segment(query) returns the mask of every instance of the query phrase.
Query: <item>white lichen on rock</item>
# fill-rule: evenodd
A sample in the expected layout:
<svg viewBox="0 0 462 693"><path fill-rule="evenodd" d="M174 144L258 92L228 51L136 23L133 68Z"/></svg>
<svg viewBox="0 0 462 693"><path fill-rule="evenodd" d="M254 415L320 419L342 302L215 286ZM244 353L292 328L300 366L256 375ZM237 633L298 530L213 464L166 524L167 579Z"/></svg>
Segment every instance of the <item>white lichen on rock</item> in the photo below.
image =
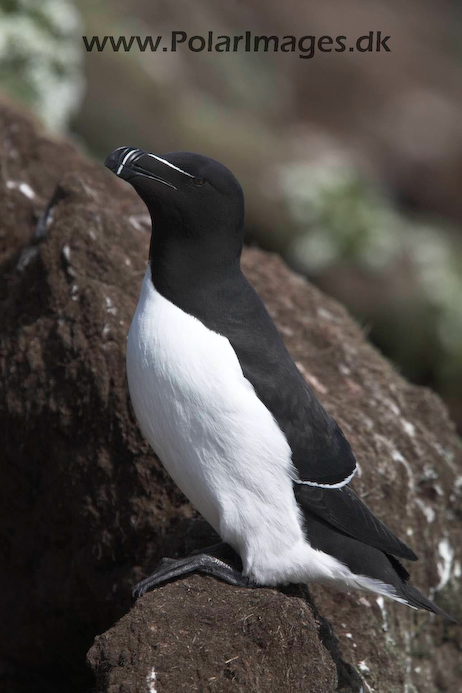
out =
<svg viewBox="0 0 462 693"><path fill-rule="evenodd" d="M81 39L82 29L80 17L74 5L68 0L42 0L39 4L34 0L3 0L0 4L0 87L11 96L27 103L52 131L64 131L70 118L80 103L84 90L83 69L83 47Z"/></svg>
<svg viewBox="0 0 462 693"><path fill-rule="evenodd" d="M150 672L147 676L146 678L147 688L147 693L157 693L156 684L156 673L154 668L152 668Z"/></svg>
<svg viewBox="0 0 462 693"><path fill-rule="evenodd" d="M442 590L448 583L451 577L455 552L453 548L446 537L438 543L438 551L440 559L438 562L438 570L440 578L440 582L435 588L437 592Z"/></svg>
<svg viewBox="0 0 462 693"><path fill-rule="evenodd" d="M416 498L416 503L426 518L427 522L430 523L434 522L436 515L435 510L431 506L427 504L420 498Z"/></svg>
<svg viewBox="0 0 462 693"><path fill-rule="evenodd" d="M105 298L106 306L106 310L109 314L116 315L117 313L117 309L114 305L113 301L110 297L106 296Z"/></svg>
<svg viewBox="0 0 462 693"><path fill-rule="evenodd" d="M24 182L20 182L9 180L6 184L7 189L16 189L29 199L32 200L35 198L35 192L28 184Z"/></svg>

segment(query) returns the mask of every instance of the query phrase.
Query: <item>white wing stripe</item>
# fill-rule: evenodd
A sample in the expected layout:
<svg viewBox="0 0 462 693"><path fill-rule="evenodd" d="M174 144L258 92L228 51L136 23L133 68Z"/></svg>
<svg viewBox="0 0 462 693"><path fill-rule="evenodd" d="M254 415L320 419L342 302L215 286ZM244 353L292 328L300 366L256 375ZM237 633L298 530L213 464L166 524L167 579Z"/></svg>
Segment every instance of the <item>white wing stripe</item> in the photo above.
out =
<svg viewBox="0 0 462 693"><path fill-rule="evenodd" d="M352 473L342 481L335 484L326 484L309 481L298 479L294 479L294 483L301 484L309 485L310 486L323 488L330 489L336 489L341 488L350 482L353 477L356 473L358 468L356 465Z"/></svg>

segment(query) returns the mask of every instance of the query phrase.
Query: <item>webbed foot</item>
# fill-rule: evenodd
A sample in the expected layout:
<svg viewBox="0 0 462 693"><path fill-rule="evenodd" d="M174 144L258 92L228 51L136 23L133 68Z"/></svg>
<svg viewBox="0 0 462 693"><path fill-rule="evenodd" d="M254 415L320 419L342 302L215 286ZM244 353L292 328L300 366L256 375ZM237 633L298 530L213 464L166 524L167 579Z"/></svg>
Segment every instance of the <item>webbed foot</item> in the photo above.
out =
<svg viewBox="0 0 462 693"><path fill-rule="evenodd" d="M201 552L182 559L163 558L153 573L135 586L132 593L135 598L139 598L147 592L158 585L167 581L184 575L196 571L216 577L232 585L251 588L257 586L249 578L244 576L241 571L214 555L208 553L204 553L205 550ZM220 544L210 548L210 550L216 553L223 553L226 545Z"/></svg>

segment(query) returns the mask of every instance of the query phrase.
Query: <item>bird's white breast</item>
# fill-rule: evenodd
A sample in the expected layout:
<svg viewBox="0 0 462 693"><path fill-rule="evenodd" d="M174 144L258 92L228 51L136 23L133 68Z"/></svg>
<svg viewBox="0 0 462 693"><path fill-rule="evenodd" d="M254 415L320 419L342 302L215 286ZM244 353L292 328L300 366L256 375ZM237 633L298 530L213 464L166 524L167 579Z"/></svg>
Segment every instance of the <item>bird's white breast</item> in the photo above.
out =
<svg viewBox="0 0 462 693"><path fill-rule="evenodd" d="M276 584L286 581L300 582L310 579L332 578L340 565L333 557L311 548L303 533L299 510L292 489L293 472L290 448L284 435L270 412L256 395L253 386L245 379L237 357L228 339L210 330L197 319L181 310L155 290L148 267L143 283L139 300L129 333L127 347L127 370L130 395L141 430L178 486L223 539L237 550L243 560L244 572L263 584Z"/></svg>
<svg viewBox="0 0 462 693"><path fill-rule="evenodd" d="M244 377L237 356L226 338L208 329L197 319L181 310L155 290L148 267L143 283L140 297L129 333L127 347L127 372L131 399L141 430L174 480L199 511L221 535L245 518L261 525L266 521L264 517L248 517L256 514L258 504L264 502L285 507L285 514L296 516L296 508L292 490L291 452L288 443L271 414L257 397L252 386Z"/></svg>

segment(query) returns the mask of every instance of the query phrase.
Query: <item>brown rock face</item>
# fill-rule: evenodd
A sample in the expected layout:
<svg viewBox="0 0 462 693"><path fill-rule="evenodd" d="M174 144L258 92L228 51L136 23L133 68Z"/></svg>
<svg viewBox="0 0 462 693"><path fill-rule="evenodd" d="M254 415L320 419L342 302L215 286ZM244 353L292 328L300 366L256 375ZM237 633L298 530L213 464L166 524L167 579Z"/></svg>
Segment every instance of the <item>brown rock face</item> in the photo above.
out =
<svg viewBox="0 0 462 693"><path fill-rule="evenodd" d="M23 114L2 106L0 233L3 262L0 275L1 394L0 579L0 658L0 690L81 691L93 685L84 658L95 636L123 618L94 644L89 657L100 691L307 691L400 691L457 690L462 641L459 627L366 594L342 594L314 585L308 591L240 590L199 575L171 584L143 597L128 614L131 586L164 555L182 555L213 540L212 531L194 512L142 440L129 405L125 376L125 340L145 266L149 236L145 209L131 189L98 165L82 158L70 144L48 141ZM291 272L278 258L254 249L245 252L242 266L267 305L305 377L348 436L362 468L353 485L375 511L419 553L420 563L411 566L413 581L427 594L431 588L441 606L460 618L460 599L462 491L460 446L439 400L431 393L406 384L369 344L344 309Z"/></svg>
<svg viewBox="0 0 462 693"><path fill-rule="evenodd" d="M37 192L33 200L2 182L10 212L5 228L19 232L9 240L9 248L19 247L3 265L0 287L2 390L0 409L2 448L0 596L1 608L0 650L6 658L34 668L60 667L73 672L75 662L86 675L83 661L95 634L109 627L131 604L130 587L140 574L141 566L155 564L164 552L188 551L213 537L204 522L181 524L195 515L141 438L129 406L125 372L125 341L143 273L149 238L142 223L146 215L137 198L102 167L84 160L67 144L50 143L46 147L37 133L31 145L31 123L13 111L3 112L6 135L1 153L8 175L35 190L45 191L57 201L44 219L48 199ZM41 167L33 160L29 170L28 148L44 153ZM48 227L45 241L34 236L37 228ZM22 130L29 134L23 143Z"/></svg>
<svg viewBox="0 0 462 693"><path fill-rule="evenodd" d="M137 601L135 607L108 632L96 638L88 658L97 675L98 691L126 691L137 693L153 690L178 691L184 690L205 691L285 691L319 693L334 690L337 678L334 663L319 638L318 625L308 604L301 598L289 598L273 590L251 590L235 588L212 579L195 576L169 585Z"/></svg>

